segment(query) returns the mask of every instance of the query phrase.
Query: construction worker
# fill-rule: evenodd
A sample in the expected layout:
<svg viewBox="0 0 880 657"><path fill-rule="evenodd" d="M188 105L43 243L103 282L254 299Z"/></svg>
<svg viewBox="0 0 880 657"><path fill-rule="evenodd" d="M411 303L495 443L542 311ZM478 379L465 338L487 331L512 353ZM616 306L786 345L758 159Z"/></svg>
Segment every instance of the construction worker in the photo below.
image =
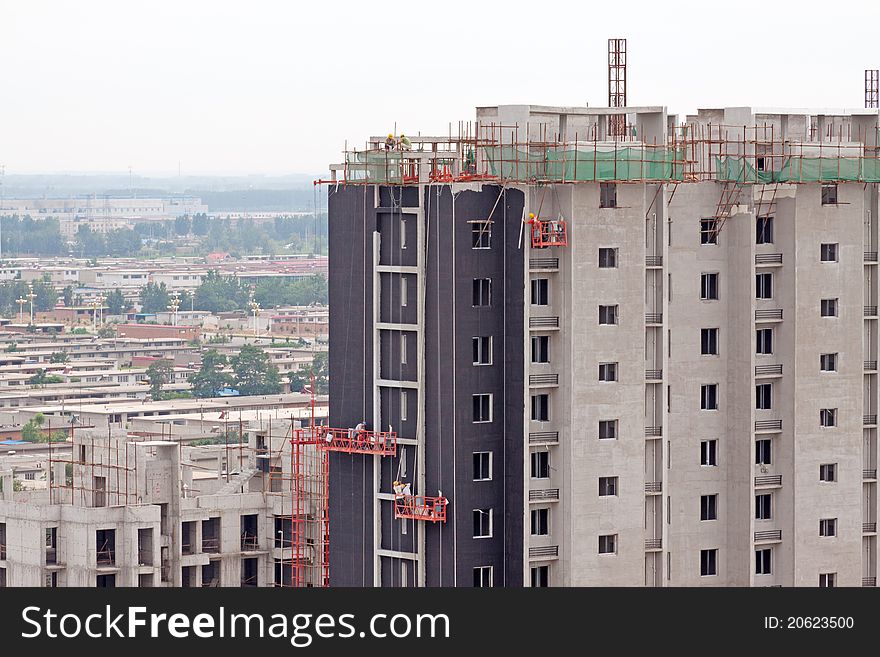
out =
<svg viewBox="0 0 880 657"><path fill-rule="evenodd" d="M366 430L366 426L364 421L361 421L354 427L355 439L358 445L363 445L366 441L365 442Z"/></svg>
<svg viewBox="0 0 880 657"><path fill-rule="evenodd" d="M540 222L536 218L535 213L529 213L529 218L527 222L531 228L532 237L532 241L533 247L541 242L541 235Z"/></svg>
<svg viewBox="0 0 880 657"><path fill-rule="evenodd" d="M396 144L396 141L393 134L389 133L385 141L385 150L393 150Z"/></svg>
<svg viewBox="0 0 880 657"><path fill-rule="evenodd" d="M473 148L468 148L466 155L465 162L465 171L468 173L476 173L476 161L475 154Z"/></svg>
<svg viewBox="0 0 880 657"><path fill-rule="evenodd" d="M398 144L400 150L404 150L408 151L412 150L412 144L410 139L403 134L401 134Z"/></svg>

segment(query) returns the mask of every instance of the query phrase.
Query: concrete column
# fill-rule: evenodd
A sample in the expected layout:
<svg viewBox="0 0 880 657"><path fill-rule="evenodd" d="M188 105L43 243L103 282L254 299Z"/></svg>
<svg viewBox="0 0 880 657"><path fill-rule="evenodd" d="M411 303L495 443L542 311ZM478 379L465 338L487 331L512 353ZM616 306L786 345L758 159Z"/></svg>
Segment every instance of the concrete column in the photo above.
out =
<svg viewBox="0 0 880 657"><path fill-rule="evenodd" d="M12 501L13 491L13 473L11 470L0 473L0 482L2 482L2 492L0 492L0 499L8 501Z"/></svg>

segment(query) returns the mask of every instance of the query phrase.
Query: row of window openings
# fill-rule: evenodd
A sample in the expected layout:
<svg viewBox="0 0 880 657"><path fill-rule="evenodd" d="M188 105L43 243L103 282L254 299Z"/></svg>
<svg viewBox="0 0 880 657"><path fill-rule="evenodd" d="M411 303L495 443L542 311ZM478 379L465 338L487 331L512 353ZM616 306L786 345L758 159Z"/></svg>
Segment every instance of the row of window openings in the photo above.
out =
<svg viewBox="0 0 880 657"><path fill-rule="evenodd" d="M494 566L485 565L473 567L473 586L479 588L494 587ZM538 588L549 587L550 577L550 565L531 566L530 573L530 585L534 588Z"/></svg>
<svg viewBox="0 0 880 657"><path fill-rule="evenodd" d="M719 273L701 273L700 300L719 300ZM756 273L755 295L757 299L768 300L773 298L773 274L769 272ZM837 298L833 299L822 299L820 305L821 316L837 316Z"/></svg>
<svg viewBox="0 0 880 657"><path fill-rule="evenodd" d="M494 586L495 566L476 566L474 569L474 586L478 588L488 588ZM534 566L531 569L529 582L533 588L544 588L550 586L550 565Z"/></svg>
<svg viewBox="0 0 880 657"><path fill-rule="evenodd" d="M755 520L773 520L773 496L769 492L759 495L755 495ZM718 520L718 494L700 496L700 521ZM819 537L830 537L837 536L837 518L821 518L819 522Z"/></svg>
<svg viewBox="0 0 880 657"><path fill-rule="evenodd" d="M472 423L491 423L493 420L493 393L481 393L472 396ZM549 422L550 406L549 393L531 395L531 421Z"/></svg>
<svg viewBox="0 0 880 657"><path fill-rule="evenodd" d="M773 232L774 216L764 216L756 218L756 244L764 244L773 243ZM719 220L715 218L702 218L700 224L701 244L716 244L719 231ZM821 200L822 205L836 205L838 201L838 192L836 184L822 185Z"/></svg>
<svg viewBox="0 0 880 657"><path fill-rule="evenodd" d="M718 494L701 495L700 521L713 521L718 519ZM772 520L772 493L764 493L755 496L755 506L754 519L759 520ZM836 536L837 518L819 520L819 536ZM834 464L827 464L820 467L820 477L834 476ZM831 470L829 475L829 467Z"/></svg>
<svg viewBox="0 0 880 657"><path fill-rule="evenodd" d="M771 273L761 273L756 275L756 299L769 300L773 298L773 282ZM598 325L618 325L620 316L619 305L598 305ZM701 284L701 300L718 300L717 285L718 274L703 274L703 280ZM820 317L838 317L838 298L820 299Z"/></svg>
<svg viewBox="0 0 880 657"><path fill-rule="evenodd" d="M550 336L531 336L531 363L536 364L550 363ZM491 350L492 346L491 337L473 337L473 365L488 365L492 364ZM702 328L701 333L701 355L719 355L719 328ZM773 354L773 337L772 328L756 330L756 353L764 355ZM618 363L614 362L599 363L598 370L598 381L603 382L617 381ZM819 368L821 372L838 372L838 353L820 353L819 362Z"/></svg>
<svg viewBox="0 0 880 657"><path fill-rule="evenodd" d="M756 274L756 298L767 300L772 299L772 291L773 287L772 274L768 273ZM600 305L598 309L598 325L617 325L619 321L619 305ZM838 317L838 298L820 299L820 317ZM703 277L715 277L714 282L703 281L701 299L708 300L717 299L717 274L704 274Z"/></svg>
<svg viewBox="0 0 880 657"><path fill-rule="evenodd" d="M718 572L718 562L719 550L717 549L704 549L700 551L700 574L702 577L713 576L717 576ZM773 553L773 548L760 548L755 550L755 575L768 575L772 574ZM819 587L834 587L836 584L836 573L821 573L819 576Z"/></svg>
<svg viewBox="0 0 880 657"><path fill-rule="evenodd" d="M718 439L713 439L701 440L700 451L700 460L701 466L718 467ZM755 440L755 465L772 465L772 439L767 438ZM821 464L819 468L819 480L825 482L832 482L837 481L837 463Z"/></svg>
<svg viewBox="0 0 880 657"><path fill-rule="evenodd" d="M719 406L718 384L702 384L701 389L701 410L718 410ZM772 408L772 383L756 384L756 409L763 410L768 410ZM832 408L820 409L820 426L827 427L837 426L837 408ZM831 365L830 360L826 359L823 364ZM835 354L827 354L823 356L835 357ZM836 367L836 358L831 358L834 362Z"/></svg>
<svg viewBox="0 0 880 657"><path fill-rule="evenodd" d="M492 350L493 344L491 336L478 336L472 338L472 362L474 366L491 365L493 362ZM531 341L531 362L535 364L544 364L550 362L550 336L532 336Z"/></svg>
<svg viewBox="0 0 880 657"><path fill-rule="evenodd" d="M492 294L492 280L489 278L472 279L472 305L475 307L487 307L491 306ZM408 278L404 276L400 276L400 305L405 308L408 304Z"/></svg>
<svg viewBox="0 0 880 657"><path fill-rule="evenodd" d="M755 350L757 355L772 355L774 352L774 330L771 328L756 329L756 348ZM701 329L702 354L717 355L718 333L718 329ZM821 372L834 372L838 371L839 359L839 355L836 351L829 353L824 353L819 355L819 368ZM714 343L716 351L708 351Z"/></svg>
<svg viewBox="0 0 880 657"><path fill-rule="evenodd" d="M774 244L774 217L770 216L758 217L756 221L756 245ZM839 243L820 243L820 262L838 262Z"/></svg>

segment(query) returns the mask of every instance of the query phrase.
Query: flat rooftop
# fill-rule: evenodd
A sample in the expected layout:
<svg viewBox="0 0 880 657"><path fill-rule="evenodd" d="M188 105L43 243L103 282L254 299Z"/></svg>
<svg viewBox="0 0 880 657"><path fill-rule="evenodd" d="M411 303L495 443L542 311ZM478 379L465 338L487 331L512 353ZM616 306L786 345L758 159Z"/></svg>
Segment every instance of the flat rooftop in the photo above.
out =
<svg viewBox="0 0 880 657"><path fill-rule="evenodd" d="M187 411L229 410L231 406L235 409L276 404L308 404L312 398L308 395L299 393L288 393L279 395L263 396L242 396L216 397L200 399L178 399L162 401L147 401L127 403L100 403L88 404L37 406L27 407L28 412L57 413L64 411L99 414L125 414L164 413L163 418L172 413L183 413ZM327 401L327 396L317 396L318 401Z"/></svg>

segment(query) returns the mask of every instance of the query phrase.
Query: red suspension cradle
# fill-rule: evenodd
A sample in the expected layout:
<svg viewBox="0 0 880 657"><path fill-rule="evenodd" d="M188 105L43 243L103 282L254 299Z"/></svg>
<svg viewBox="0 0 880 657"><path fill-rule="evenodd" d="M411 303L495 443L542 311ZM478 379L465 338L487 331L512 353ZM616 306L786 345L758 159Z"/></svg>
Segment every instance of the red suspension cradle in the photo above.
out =
<svg viewBox="0 0 880 657"><path fill-rule="evenodd" d="M568 246L567 231L567 226L565 221L561 219L543 221L530 214L527 222L530 226L531 238L531 244L533 248L541 248L557 246Z"/></svg>
<svg viewBox="0 0 880 657"><path fill-rule="evenodd" d="M353 429L337 429L325 427L317 427L317 445L319 449L329 451L386 456L397 456L396 432L382 432Z"/></svg>
<svg viewBox="0 0 880 657"><path fill-rule="evenodd" d="M447 497L441 496L425 496L396 494L394 502L395 519L410 519L431 522L446 522L447 517L446 510L448 503Z"/></svg>

